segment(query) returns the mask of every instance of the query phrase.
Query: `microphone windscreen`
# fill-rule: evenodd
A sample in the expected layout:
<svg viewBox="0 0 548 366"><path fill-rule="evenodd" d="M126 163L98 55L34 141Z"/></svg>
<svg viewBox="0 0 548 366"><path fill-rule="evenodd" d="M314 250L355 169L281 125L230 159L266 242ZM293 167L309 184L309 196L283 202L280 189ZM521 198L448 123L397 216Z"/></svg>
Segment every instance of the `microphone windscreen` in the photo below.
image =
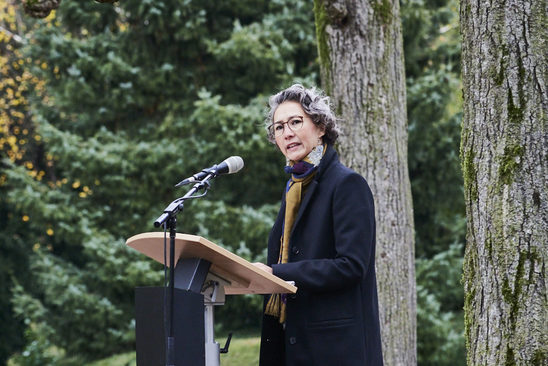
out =
<svg viewBox="0 0 548 366"><path fill-rule="evenodd" d="M225 161L228 166L228 174L230 174L235 173L239 171L244 167L244 163L243 159L239 156L232 156L228 158Z"/></svg>

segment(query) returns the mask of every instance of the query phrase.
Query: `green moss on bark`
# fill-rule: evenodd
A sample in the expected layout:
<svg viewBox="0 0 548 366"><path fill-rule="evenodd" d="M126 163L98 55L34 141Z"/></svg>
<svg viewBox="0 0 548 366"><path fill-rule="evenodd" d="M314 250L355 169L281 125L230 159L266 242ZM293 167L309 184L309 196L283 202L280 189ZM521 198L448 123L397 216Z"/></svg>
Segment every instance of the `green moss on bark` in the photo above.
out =
<svg viewBox="0 0 548 366"><path fill-rule="evenodd" d="M548 360L548 356L546 352L542 350L538 349L534 352L534 355L531 361L532 366L540 366L545 365L547 360Z"/></svg>
<svg viewBox="0 0 548 366"><path fill-rule="evenodd" d="M392 3L388 0L381 0L380 2L376 1L372 1L371 4L372 9L373 8L374 12L383 24L387 25L391 24L393 15L392 12Z"/></svg>
<svg viewBox="0 0 548 366"><path fill-rule="evenodd" d="M508 112L508 118L509 122L516 124L520 124L523 121L524 113L522 108L514 103L511 89L509 89L508 92L507 104Z"/></svg>
<svg viewBox="0 0 548 366"><path fill-rule="evenodd" d="M316 36L318 49L320 68L321 72L324 74L323 83L324 83L323 87L326 94L331 95L331 67L330 50L327 39L326 28L329 22L324 0L314 0L314 8L315 20Z"/></svg>
<svg viewBox="0 0 548 366"><path fill-rule="evenodd" d="M510 319L511 327L514 328L521 303L520 302L520 296L522 292L522 288L526 282L524 278L523 279L525 259L527 258L527 254L523 252L520 252L516 272L514 279L514 289L511 288L508 278L504 278L502 288L502 292L504 300L510 305Z"/></svg>
<svg viewBox="0 0 548 366"><path fill-rule="evenodd" d="M463 263L463 268L462 283L465 289L464 297L464 327L466 348L469 350L471 346L470 340L474 321L474 302L476 295L476 286L474 285L476 274L475 269L475 264L477 260L477 253L469 248L466 253L465 259Z"/></svg>
<svg viewBox="0 0 548 366"><path fill-rule="evenodd" d="M517 63L517 71L518 69L517 79L515 87L517 90L517 103L514 103L514 97L512 93L512 87L510 86L508 90L508 119L510 123L517 124L522 124L524 120L525 115L524 110L527 104L526 96L525 85L528 85L527 80L527 74L521 57L517 57L516 61Z"/></svg>
<svg viewBox="0 0 548 366"><path fill-rule="evenodd" d="M535 248L531 248L531 250L528 254L529 264L530 265L529 269L528 280L527 284L532 286L535 282L535 266L538 265L542 265L542 259L540 255L538 253Z"/></svg>
<svg viewBox="0 0 548 366"><path fill-rule="evenodd" d="M468 202L477 200L478 196L477 183L477 170L475 166L474 159L475 154L471 151L467 151L462 158L462 164L464 184L465 189L469 192Z"/></svg>
<svg viewBox="0 0 548 366"><path fill-rule="evenodd" d="M505 146L503 157L502 155L498 171L500 179L503 183L507 185L511 184L514 180L515 173L521 165L521 161L524 153L524 147L520 145Z"/></svg>
<svg viewBox="0 0 548 366"><path fill-rule="evenodd" d="M505 365L506 366L512 366L516 365L514 353L513 349L509 346L507 346Z"/></svg>
<svg viewBox="0 0 548 366"><path fill-rule="evenodd" d="M519 257L514 278L514 289L511 288L508 278L504 278L502 286L502 294L505 302L510 305L510 330L510 334L517 334L517 330L515 329L520 309L524 304L522 296L525 287L534 283L533 275L536 262L541 260L540 256L534 251L522 251L519 253ZM506 361L505 365L514 365L516 364L513 351L509 346L507 349ZM540 351L536 351L531 364L536 365L546 360L545 355ZM525 276L525 270L527 265L529 265L529 271L528 276Z"/></svg>
<svg viewBox="0 0 548 366"><path fill-rule="evenodd" d="M506 46L502 44L501 50L500 63L498 73L495 69L494 72L494 81L497 86L502 86L505 79L505 74L507 66L506 64L508 56L508 50Z"/></svg>
<svg viewBox="0 0 548 366"><path fill-rule="evenodd" d="M338 116L342 116L343 114L343 106L342 108L343 100L341 99L339 99L337 103L336 111L336 115Z"/></svg>

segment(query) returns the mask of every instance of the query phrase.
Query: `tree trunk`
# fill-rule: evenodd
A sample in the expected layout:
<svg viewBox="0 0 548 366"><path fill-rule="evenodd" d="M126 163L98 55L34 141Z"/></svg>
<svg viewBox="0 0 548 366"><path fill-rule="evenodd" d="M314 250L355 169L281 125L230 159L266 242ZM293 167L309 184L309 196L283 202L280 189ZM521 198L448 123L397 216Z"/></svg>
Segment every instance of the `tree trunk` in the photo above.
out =
<svg viewBox="0 0 548 366"><path fill-rule="evenodd" d="M461 25L463 41L462 59L464 110L461 149L467 220L467 244L464 267L465 305L465 335L467 343L469 365L548 365L547 299L545 270L548 238L548 199L547 72L547 0L461 0Z"/></svg>
<svg viewBox="0 0 548 366"><path fill-rule="evenodd" d="M401 23L399 15L399 2L395 0L362 1L354 0L343 1L315 0L316 25L323 87L332 98L338 116L342 118L338 149L345 164L361 174L368 180L375 198L377 227L377 245L376 260L382 342L385 365L416 365L416 298L412 202L407 161L407 138L406 101Z"/></svg>

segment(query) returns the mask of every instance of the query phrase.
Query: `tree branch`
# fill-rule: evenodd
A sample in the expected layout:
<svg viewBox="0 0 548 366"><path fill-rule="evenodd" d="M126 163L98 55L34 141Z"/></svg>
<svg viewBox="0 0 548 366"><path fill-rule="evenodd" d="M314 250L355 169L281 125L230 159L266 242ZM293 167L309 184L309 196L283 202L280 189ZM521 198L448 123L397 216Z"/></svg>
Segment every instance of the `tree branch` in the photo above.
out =
<svg viewBox="0 0 548 366"><path fill-rule="evenodd" d="M27 42L28 41L24 38L15 33L13 33L0 25L0 31L8 35L13 38L13 40L20 44L26 44Z"/></svg>

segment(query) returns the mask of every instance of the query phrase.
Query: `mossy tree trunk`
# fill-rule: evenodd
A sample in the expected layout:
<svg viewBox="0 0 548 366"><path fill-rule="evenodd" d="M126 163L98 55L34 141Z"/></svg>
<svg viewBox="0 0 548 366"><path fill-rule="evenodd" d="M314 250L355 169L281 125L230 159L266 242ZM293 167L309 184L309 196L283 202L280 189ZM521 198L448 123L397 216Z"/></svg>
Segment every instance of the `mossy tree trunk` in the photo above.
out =
<svg viewBox="0 0 548 366"><path fill-rule="evenodd" d="M548 235L548 200L547 71L548 29L546 0L461 0L462 59L464 110L461 149L467 219L467 244L464 267L465 305L465 327L469 365L547 365L548 335L546 277L546 266Z"/></svg>
<svg viewBox="0 0 548 366"><path fill-rule="evenodd" d="M376 258L382 340L385 365L416 365L416 291L414 269L414 248L412 203L407 161L407 125L403 51L398 0L372 0L368 1L348 0L315 0L315 17L323 87L333 99L338 116L342 118L338 150L346 164L366 177L375 196L377 227L377 247Z"/></svg>

